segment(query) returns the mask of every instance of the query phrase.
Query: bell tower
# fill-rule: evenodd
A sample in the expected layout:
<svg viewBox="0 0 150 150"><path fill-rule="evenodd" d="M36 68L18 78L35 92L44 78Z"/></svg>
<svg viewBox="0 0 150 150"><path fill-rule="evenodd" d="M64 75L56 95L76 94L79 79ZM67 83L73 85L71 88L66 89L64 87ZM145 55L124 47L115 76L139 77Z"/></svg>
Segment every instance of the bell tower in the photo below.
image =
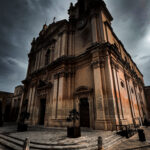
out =
<svg viewBox="0 0 150 150"><path fill-rule="evenodd" d="M76 28L77 30L84 29L84 28L87 24L92 27L90 31L92 35L92 43L103 43L106 41L105 34L105 26L104 22L108 22L110 26L113 19L109 11L106 6L105 2L102 0L78 0L76 4L74 6L71 2L70 8L68 12L69 12L69 18L71 23L72 21L72 26L74 26L74 30Z"/></svg>

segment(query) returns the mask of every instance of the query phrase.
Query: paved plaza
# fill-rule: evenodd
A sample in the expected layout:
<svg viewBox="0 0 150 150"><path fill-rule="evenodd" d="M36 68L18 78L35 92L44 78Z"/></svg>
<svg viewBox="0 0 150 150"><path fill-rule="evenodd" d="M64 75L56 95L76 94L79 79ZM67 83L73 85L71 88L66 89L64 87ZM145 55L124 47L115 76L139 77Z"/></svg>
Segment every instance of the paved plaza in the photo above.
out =
<svg viewBox="0 0 150 150"><path fill-rule="evenodd" d="M10 150L10 149L5 147L1 145L0 146L0 150Z"/></svg>
<svg viewBox="0 0 150 150"><path fill-rule="evenodd" d="M14 139L21 139L22 141L26 139L28 137L32 143L32 144L36 144L38 143L48 145L48 144L66 146L64 145L77 146L82 146L82 145L87 147L87 149L93 150L92 148L88 148L95 144L96 145L98 137L101 136L104 140L104 142L105 148L108 141L113 143L115 132L111 131L106 131L94 130L86 128L82 128L82 136L79 138L74 139L70 138L67 138L66 133L67 135L67 131L66 128L45 128L41 126L38 126L34 127L30 126L28 131L26 132L17 132L16 127L16 125L4 125L6 126L0 128L0 134L7 135L11 137L14 137ZM146 142L140 142L138 138L138 134L136 134L132 137L128 139L124 138L114 141L116 142L114 146L110 148L107 148L109 150L130 150L134 149L139 150L150 150L150 127L148 128L143 127L146 137ZM2 146L1 145L0 150L10 150L6 148L5 148Z"/></svg>
<svg viewBox="0 0 150 150"><path fill-rule="evenodd" d="M129 139L122 141L121 143L114 146L109 149L110 150L150 150L150 126L149 128L145 128L144 126L143 130L144 128L146 138L146 142L140 142L139 139L138 134L136 134L132 137Z"/></svg>
<svg viewBox="0 0 150 150"><path fill-rule="evenodd" d="M112 131L93 130L88 128L81 128L81 137L77 138L68 138L67 135L67 129L65 128L54 128L50 127L36 126L37 127L30 126L27 132L17 132L16 128L18 128L14 125L10 125L12 126L6 125L4 127L0 128L0 138L1 142L5 140L5 142L10 140L19 144L23 144L21 143L27 138L29 138L31 142L31 144L34 148L36 145L40 145L43 147L49 146L49 147L53 146L57 147L58 146L63 147L63 146L68 148L69 147L71 148L84 149L82 148L91 150L96 149L97 149L98 138L100 135L103 139L103 140L105 147L112 144L117 141L122 139L122 137L116 135L116 132Z"/></svg>

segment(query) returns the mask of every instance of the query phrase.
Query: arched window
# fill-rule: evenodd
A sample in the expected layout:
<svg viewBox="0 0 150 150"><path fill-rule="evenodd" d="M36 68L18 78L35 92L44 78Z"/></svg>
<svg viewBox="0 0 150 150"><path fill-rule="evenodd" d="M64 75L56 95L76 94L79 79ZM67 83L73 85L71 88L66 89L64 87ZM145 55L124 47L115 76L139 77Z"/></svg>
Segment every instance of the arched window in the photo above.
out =
<svg viewBox="0 0 150 150"><path fill-rule="evenodd" d="M50 62L50 50L48 49L45 56L45 65L48 65Z"/></svg>

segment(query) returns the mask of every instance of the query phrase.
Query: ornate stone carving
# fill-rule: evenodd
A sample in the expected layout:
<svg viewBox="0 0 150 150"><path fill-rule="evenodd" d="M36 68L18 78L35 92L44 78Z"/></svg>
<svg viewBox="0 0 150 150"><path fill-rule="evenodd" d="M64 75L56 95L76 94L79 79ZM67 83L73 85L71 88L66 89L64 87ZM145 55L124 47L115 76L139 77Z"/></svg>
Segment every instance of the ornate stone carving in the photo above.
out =
<svg viewBox="0 0 150 150"><path fill-rule="evenodd" d="M74 96L78 96L80 95L87 94L85 95L92 93L93 91L94 90L86 86L81 86L79 87L75 90Z"/></svg>
<svg viewBox="0 0 150 150"><path fill-rule="evenodd" d="M128 82L130 80L130 76L125 73L124 74L125 78Z"/></svg>
<svg viewBox="0 0 150 150"><path fill-rule="evenodd" d="M95 69L101 67L99 68L104 68L105 66L105 57L100 57L100 59L98 60L94 60L91 64L92 67L95 68Z"/></svg>
<svg viewBox="0 0 150 150"><path fill-rule="evenodd" d="M137 85L136 81L133 81L133 84L136 89Z"/></svg>
<svg viewBox="0 0 150 150"><path fill-rule="evenodd" d="M52 85L54 85L50 82L45 81L41 80L40 79L37 87L38 91L39 90L50 88L52 88Z"/></svg>

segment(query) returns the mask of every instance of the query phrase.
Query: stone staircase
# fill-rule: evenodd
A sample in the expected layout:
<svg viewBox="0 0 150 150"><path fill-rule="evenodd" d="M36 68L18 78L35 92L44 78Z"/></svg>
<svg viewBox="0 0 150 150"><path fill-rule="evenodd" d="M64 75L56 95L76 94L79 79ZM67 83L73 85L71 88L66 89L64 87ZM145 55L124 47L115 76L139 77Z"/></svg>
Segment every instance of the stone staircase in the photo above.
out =
<svg viewBox="0 0 150 150"><path fill-rule="evenodd" d="M75 143L70 144L56 143L58 144L50 143L46 143L32 142L31 140L30 145L30 150L64 150L97 150L97 138L95 137L93 137L89 139L83 139ZM23 148L24 140L14 137L11 136L7 134L0 134L0 143L5 146L11 148L13 150L22 150ZM115 131L113 134L103 139L103 144L104 150L108 150L108 149L116 144L117 144L122 141L126 139L120 136L115 134Z"/></svg>

